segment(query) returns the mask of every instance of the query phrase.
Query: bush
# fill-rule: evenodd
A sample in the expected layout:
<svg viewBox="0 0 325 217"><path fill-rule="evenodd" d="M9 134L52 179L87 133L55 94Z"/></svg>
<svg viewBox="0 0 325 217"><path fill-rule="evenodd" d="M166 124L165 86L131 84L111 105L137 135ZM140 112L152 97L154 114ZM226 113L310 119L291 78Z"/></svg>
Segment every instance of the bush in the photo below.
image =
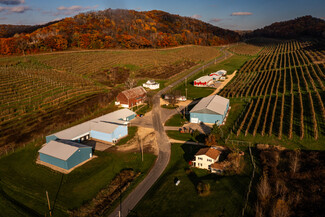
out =
<svg viewBox="0 0 325 217"><path fill-rule="evenodd" d="M206 196L210 194L210 184L201 182L199 182L197 186L197 190L199 195L202 196Z"/></svg>

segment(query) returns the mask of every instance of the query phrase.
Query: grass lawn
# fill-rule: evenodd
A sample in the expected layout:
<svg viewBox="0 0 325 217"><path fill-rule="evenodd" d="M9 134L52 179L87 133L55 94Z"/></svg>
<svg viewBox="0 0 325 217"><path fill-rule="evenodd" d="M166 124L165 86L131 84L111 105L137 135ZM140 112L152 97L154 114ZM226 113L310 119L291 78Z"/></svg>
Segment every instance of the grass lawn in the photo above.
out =
<svg viewBox="0 0 325 217"><path fill-rule="evenodd" d="M171 159L167 168L161 177L135 208L130 216L153 216L157 217L162 216L173 216L182 217L197 216L201 217L206 216L223 216L228 217L240 216L244 201L251 173L251 166L248 155L245 158L245 167L243 174L225 177L207 173L208 171L197 169L193 169L195 175L189 175L185 172L189 167L188 162L193 156L199 147L195 146L176 144L172 144L172 150ZM211 192L209 195L203 197L199 196L196 190L196 186L199 181L210 184ZM175 176L180 180L180 184L176 187L174 183ZM246 213L250 216L254 215L251 213Z"/></svg>
<svg viewBox="0 0 325 217"><path fill-rule="evenodd" d="M48 215L45 191L48 190L52 208L54 205L54 216L68 216L67 210L78 208L79 206L95 197L100 190L109 184L112 179L124 168L132 168L136 171L141 171L142 174L135 182L143 178L155 161L156 156L149 154L144 155L145 162L141 162L141 153L120 153L94 152L98 157L90 161L67 175L65 175L55 172L44 166L36 165L35 161L40 147L32 144L23 149L0 159L0 167L1 187L5 193L0 191L0 207L1 211L5 205L5 211L8 215L4 216L19 216L19 211L24 210L23 216L28 216L28 209L30 214L35 216L35 212L40 215ZM21 207L16 211L16 206Z"/></svg>
<svg viewBox="0 0 325 217"><path fill-rule="evenodd" d="M144 114L143 115L150 111L151 111L152 108L153 107L147 104L144 104L143 106L136 111L136 113L140 115L140 114Z"/></svg>
<svg viewBox="0 0 325 217"><path fill-rule="evenodd" d="M117 145L122 145L126 143L135 136L136 133L138 129L138 127L134 126L129 126L128 129L128 135L120 140L119 139L118 143L115 144Z"/></svg>
<svg viewBox="0 0 325 217"><path fill-rule="evenodd" d="M165 126L183 126L187 120L186 119L182 119L184 118L179 114L176 114L174 115L169 119L165 122Z"/></svg>
<svg viewBox="0 0 325 217"><path fill-rule="evenodd" d="M169 130L165 132L167 133L167 135L171 138L176 140L187 141L193 141L192 137L190 133L180 133L179 131ZM205 141L205 135L203 134L199 134L196 138L198 142L202 142L203 144Z"/></svg>
<svg viewBox="0 0 325 217"><path fill-rule="evenodd" d="M237 70L248 60L252 58L252 57L247 56L233 55L232 57L217 64L211 66L199 72L199 73L188 79L186 85L185 82L184 82L179 85L175 87L175 90L180 90L183 95L187 95L186 94L185 88L187 88L187 93L188 99L194 99L208 96L209 95L215 90L215 88L205 87L196 87L193 85L193 81L198 78L204 75L208 75L208 74L222 69L226 70L228 75L232 74L235 70Z"/></svg>

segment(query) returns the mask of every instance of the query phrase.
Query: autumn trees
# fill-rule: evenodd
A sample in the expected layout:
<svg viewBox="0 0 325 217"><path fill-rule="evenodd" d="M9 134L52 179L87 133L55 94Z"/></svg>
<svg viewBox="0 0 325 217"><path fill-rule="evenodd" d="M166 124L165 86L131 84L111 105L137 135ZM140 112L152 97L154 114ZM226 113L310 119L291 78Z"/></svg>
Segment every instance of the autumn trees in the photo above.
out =
<svg viewBox="0 0 325 217"><path fill-rule="evenodd" d="M195 19L170 14L160 11L155 11L141 12L117 9L116 10L108 9L103 11L91 12L79 14L72 18L66 18L58 22L46 26L28 34L21 33L11 38L2 38L0 45L0 52L4 55L30 53L41 51L47 51L64 50L71 47L76 47L86 49L97 49L117 47L124 48L130 48L169 47L187 44L206 45L211 45L213 46L238 41L239 35L232 31L219 28Z"/></svg>
<svg viewBox="0 0 325 217"><path fill-rule="evenodd" d="M281 151L273 147L265 149L259 149L259 155L261 164L262 172L261 176L256 187L257 199L255 205L255 217L278 217L301 216L308 216L312 213L313 216L323 216L323 206L324 200L323 193L321 190L324 184L323 175L325 168L323 163L324 153L320 151L288 150Z"/></svg>

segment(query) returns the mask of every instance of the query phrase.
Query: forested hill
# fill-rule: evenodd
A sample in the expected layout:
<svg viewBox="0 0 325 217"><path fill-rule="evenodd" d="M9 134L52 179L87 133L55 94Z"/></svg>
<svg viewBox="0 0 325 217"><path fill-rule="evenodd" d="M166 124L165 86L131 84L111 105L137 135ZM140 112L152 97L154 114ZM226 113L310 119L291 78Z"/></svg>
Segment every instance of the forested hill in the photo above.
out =
<svg viewBox="0 0 325 217"><path fill-rule="evenodd" d="M254 36L262 36L280 38L294 38L306 36L318 37L322 37L325 38L325 21L321 19L312 17L313 16L304 16L292 20L281 22L277 22L265 27L264 28L255 30L252 34Z"/></svg>
<svg viewBox="0 0 325 217"><path fill-rule="evenodd" d="M192 18L179 16L156 10L145 12L139 12L131 10L114 9L106 9L108 10L94 12L82 13L71 18L66 18L56 23L37 30L29 34L17 34L13 37L0 39L0 50L3 55L24 53L33 53L41 51L64 50L73 47L77 47L85 49L116 48L133 48L168 47L188 44L205 45L217 45L230 43L239 40L239 34L233 31L223 29L201 21Z"/></svg>
<svg viewBox="0 0 325 217"><path fill-rule="evenodd" d="M26 33L31 33L36 30L40 28L42 28L58 22L60 21L53 21L42 25L20 25L0 24L0 38L5 38L14 36L15 34Z"/></svg>

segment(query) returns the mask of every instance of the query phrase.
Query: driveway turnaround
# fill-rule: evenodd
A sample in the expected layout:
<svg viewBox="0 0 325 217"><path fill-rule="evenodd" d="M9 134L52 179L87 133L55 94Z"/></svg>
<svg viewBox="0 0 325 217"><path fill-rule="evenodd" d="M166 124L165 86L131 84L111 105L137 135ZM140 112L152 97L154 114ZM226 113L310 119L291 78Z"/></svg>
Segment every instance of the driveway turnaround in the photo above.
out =
<svg viewBox="0 0 325 217"><path fill-rule="evenodd" d="M159 154L154 166L145 178L124 200L108 217L126 217L129 213L136 205L156 181L163 172L167 166L170 158L171 150L171 145L169 141L168 137L164 129L163 122L161 119L161 114L160 99L161 95L176 85L183 81L187 78L197 73L203 69L211 65L215 62L223 60L230 56L229 52L224 52L222 48L220 51L224 54L216 59L193 71L182 78L174 82L170 85L157 93L154 97L153 101L152 120L152 125L155 131L159 148Z"/></svg>

